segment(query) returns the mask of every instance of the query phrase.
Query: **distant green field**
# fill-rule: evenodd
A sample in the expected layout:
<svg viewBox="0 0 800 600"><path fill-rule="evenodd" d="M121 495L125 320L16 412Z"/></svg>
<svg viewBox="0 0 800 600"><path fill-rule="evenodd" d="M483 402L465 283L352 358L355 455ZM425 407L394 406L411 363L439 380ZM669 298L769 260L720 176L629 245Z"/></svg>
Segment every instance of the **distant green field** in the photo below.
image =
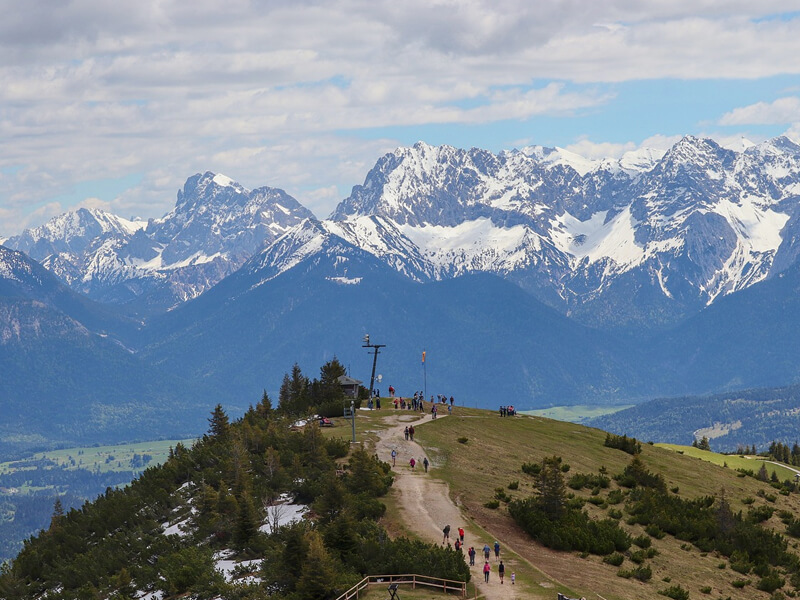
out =
<svg viewBox="0 0 800 600"><path fill-rule="evenodd" d="M586 405L558 406L544 409L540 409L527 411L518 411L522 414L526 414L548 418L556 420L577 423L582 423L588 419L614 413L629 408L634 405L627 405L606 406Z"/></svg>
<svg viewBox="0 0 800 600"><path fill-rule="evenodd" d="M170 448L174 448L177 443L191 445L195 440L165 440L118 445L90 447L80 447L36 453L30 457L15 461L0 463L0 475L21 470L32 470L37 468L37 461L48 460L59 466L63 465L69 470L81 469L103 472L135 470L140 472L149 466L163 463L168 457ZM140 458L134 461L136 454Z"/></svg>
<svg viewBox="0 0 800 600"><path fill-rule="evenodd" d="M734 470L739 469L750 470L756 472L760 470L763 461L757 457L748 457L736 455L727 455L699 449L692 446L686 446L674 444L657 443L655 446L664 448L678 452L691 457L697 458L722 466L726 466ZM770 477L774 471L782 482L787 479L793 480L796 473L789 468L766 462L766 468Z"/></svg>

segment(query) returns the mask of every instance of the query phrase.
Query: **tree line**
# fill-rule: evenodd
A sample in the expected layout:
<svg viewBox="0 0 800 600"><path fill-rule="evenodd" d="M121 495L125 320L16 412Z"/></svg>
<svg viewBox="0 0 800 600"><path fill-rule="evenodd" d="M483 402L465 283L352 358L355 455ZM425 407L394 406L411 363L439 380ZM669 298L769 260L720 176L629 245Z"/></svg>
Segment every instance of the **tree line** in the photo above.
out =
<svg viewBox="0 0 800 600"><path fill-rule="evenodd" d="M187 594L200 598L224 597L235 600L275 597L296 600L333 598L366 575L411 572L466 581L470 571L457 551L402 538L392 539L378 521L386 509L380 499L392 486L391 468L373 454L340 438L326 438L313 420L301 429L292 426L297 417L346 400L340 386L331 384L344 370L335 359L322 366L319 379L309 380L296 365L284 380L276 408L267 394L234 423L218 404L211 413L208 432L190 448L178 443L164 464L146 469L127 489L109 489L95 501L65 512L55 510L48 529L26 541L21 553L0 573L0 597L17 600L39 597L46 592L50 600L109 598L129 600L141 591L161 591L165 598ZM216 551L232 552L235 557L259 560L250 570L254 581L232 585L214 568ZM309 508L308 517L297 522L268 528L263 526L286 497ZM181 521L185 535L164 535L162 523Z"/></svg>

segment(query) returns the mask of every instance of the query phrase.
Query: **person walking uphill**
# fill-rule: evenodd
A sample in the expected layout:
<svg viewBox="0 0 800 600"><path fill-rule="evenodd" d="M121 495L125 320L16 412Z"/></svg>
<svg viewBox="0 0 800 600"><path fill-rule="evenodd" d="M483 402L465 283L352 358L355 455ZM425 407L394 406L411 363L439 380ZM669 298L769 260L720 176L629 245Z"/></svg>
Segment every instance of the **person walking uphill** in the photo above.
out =
<svg viewBox="0 0 800 600"><path fill-rule="evenodd" d="M425 458L424 456L423 463L426 474L428 472L429 462L426 456ZM462 540L463 542L463 538L462 536Z"/></svg>
<svg viewBox="0 0 800 600"><path fill-rule="evenodd" d="M483 548L485 560L487 561L489 560L490 552L490 548L488 544L485 544L484 548Z"/></svg>
<svg viewBox="0 0 800 600"><path fill-rule="evenodd" d="M469 565L474 567L475 563L475 557L476 553L475 548L471 546L468 551L469 559L470 560Z"/></svg>
<svg viewBox="0 0 800 600"><path fill-rule="evenodd" d="M443 541L442 543L444 544L449 541L450 526L448 523L443 529Z"/></svg>
<svg viewBox="0 0 800 600"><path fill-rule="evenodd" d="M495 558L499 560L500 550L500 545L498 541L494 541L494 550Z"/></svg>
<svg viewBox="0 0 800 600"><path fill-rule="evenodd" d="M488 583L489 581L489 576L491 568L487 559L483 568L484 578L485 576L485 582Z"/></svg>
<svg viewBox="0 0 800 600"><path fill-rule="evenodd" d="M498 568L498 572L501 585L503 584L503 583L505 568L502 560L501 560Z"/></svg>

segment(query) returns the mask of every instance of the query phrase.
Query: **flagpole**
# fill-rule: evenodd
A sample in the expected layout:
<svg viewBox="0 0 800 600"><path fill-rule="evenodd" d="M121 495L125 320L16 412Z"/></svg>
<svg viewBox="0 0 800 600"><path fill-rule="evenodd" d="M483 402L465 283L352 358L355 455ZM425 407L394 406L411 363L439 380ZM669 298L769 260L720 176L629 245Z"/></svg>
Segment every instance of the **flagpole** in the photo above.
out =
<svg viewBox="0 0 800 600"><path fill-rule="evenodd" d="M423 351L422 357L424 382L423 391L423 400L427 399L427 383L426 358L426 353L424 349Z"/></svg>

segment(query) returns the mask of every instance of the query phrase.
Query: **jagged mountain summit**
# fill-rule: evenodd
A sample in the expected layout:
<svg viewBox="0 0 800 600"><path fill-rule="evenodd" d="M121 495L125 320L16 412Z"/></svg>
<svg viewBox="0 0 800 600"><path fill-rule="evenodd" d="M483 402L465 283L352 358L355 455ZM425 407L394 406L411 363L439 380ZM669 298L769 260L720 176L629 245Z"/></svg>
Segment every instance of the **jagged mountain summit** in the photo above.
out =
<svg viewBox="0 0 800 600"><path fill-rule="evenodd" d="M366 218L384 220L384 226L373 231L390 231L389 240L359 239L360 244L405 273L412 273L420 279L440 279L478 271L488 271L512 280L546 302L594 325L659 325L699 311L719 297L743 289L795 263L798 253L797 213L800 188L800 146L782 136L738 152L720 147L715 141L686 136L665 153L638 150L617 160L589 161L562 150L534 147L495 155L483 150L461 150L447 146L435 147L422 143L385 155L330 216L343 231L365 229L359 225ZM382 249L413 246L413 265L397 260L397 252Z"/></svg>
<svg viewBox="0 0 800 600"><path fill-rule="evenodd" d="M224 175L207 172L189 178L178 195L175 208L163 217L146 222L126 220L99 210L81 209L55 218L41 227L29 230L6 241L6 246L24 251L57 275L72 288L100 301L117 304L131 303L166 308L197 296L237 269L255 252L301 221L314 215L283 190L265 187L250 191Z"/></svg>
<svg viewBox="0 0 800 600"><path fill-rule="evenodd" d="M143 224L95 211L80 211L6 241L8 246L26 251L74 288L104 302L163 309L196 297L242 266L252 255L263 268L271 260L274 277L323 246L318 236L333 234L372 254L400 274L419 282L437 281L484 271L507 279L563 313L592 326L637 329L664 328L698 312L721 297L740 291L795 264L800 253L800 147L785 136L728 150L711 140L686 136L667 151L641 149L616 159L589 160L565 150L535 146L495 154L479 149L465 150L421 143L385 154L324 222L319 220L284 192L266 187L250 191L224 176L207 173L189 178L170 214Z"/></svg>

